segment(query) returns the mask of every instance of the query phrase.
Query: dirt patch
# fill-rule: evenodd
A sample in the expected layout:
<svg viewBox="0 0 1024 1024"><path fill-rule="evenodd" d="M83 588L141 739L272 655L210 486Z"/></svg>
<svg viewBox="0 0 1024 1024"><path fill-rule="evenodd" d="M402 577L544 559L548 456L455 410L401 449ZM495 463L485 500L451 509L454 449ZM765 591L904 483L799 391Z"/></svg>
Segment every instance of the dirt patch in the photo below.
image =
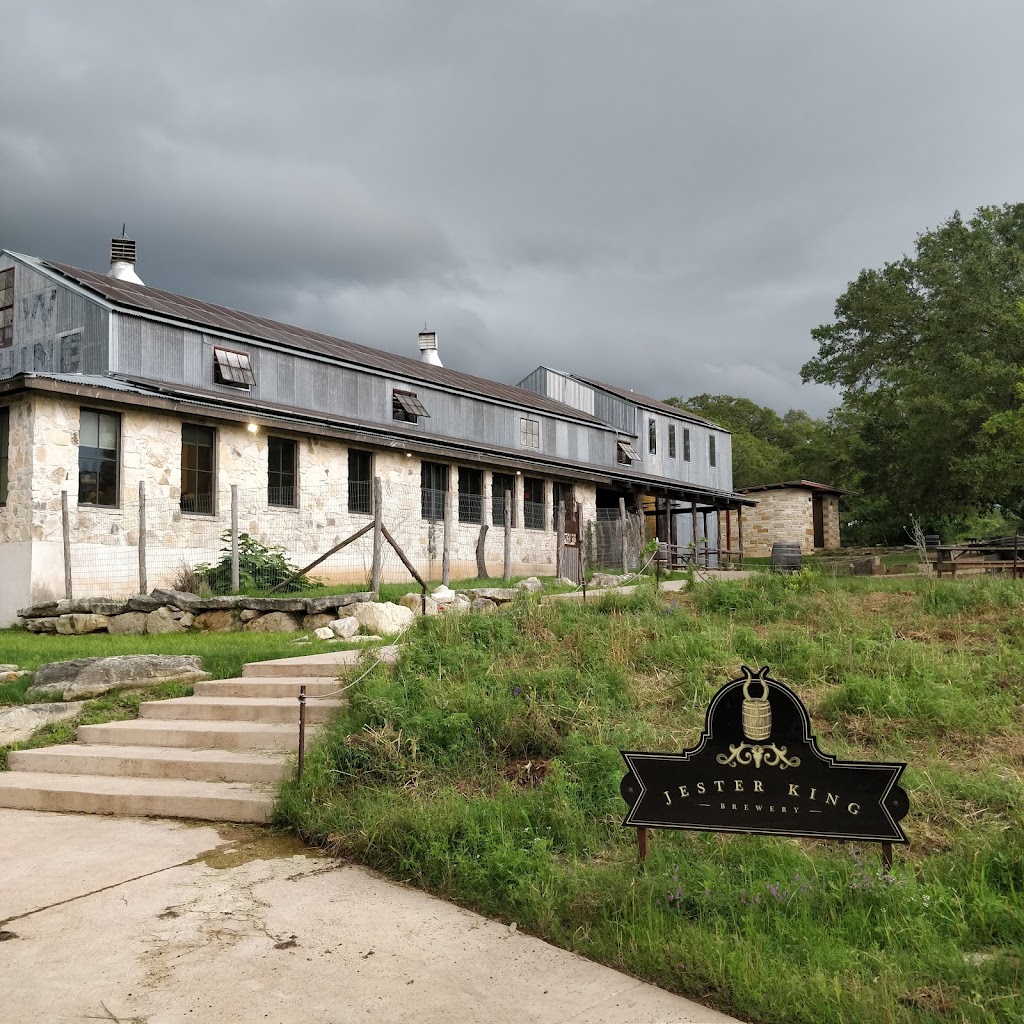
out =
<svg viewBox="0 0 1024 1024"><path fill-rule="evenodd" d="M951 990L940 985L923 987L904 994L899 997L899 1002L939 1015L946 1015L955 1010L957 1001L954 994Z"/></svg>
<svg viewBox="0 0 1024 1024"><path fill-rule="evenodd" d="M540 784L549 771L551 762L551 758L511 759L504 767L505 777L513 784L522 788L529 788Z"/></svg>

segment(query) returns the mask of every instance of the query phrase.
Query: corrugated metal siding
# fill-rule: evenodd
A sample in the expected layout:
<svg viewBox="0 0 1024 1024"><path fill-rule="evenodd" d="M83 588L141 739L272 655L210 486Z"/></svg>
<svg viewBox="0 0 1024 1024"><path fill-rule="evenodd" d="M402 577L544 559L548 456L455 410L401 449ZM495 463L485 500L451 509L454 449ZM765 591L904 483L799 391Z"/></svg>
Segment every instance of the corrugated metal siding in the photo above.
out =
<svg viewBox="0 0 1024 1024"><path fill-rule="evenodd" d="M633 406L611 395L598 391L594 395L594 415L624 432L631 434L639 431L639 419Z"/></svg>
<svg viewBox="0 0 1024 1024"><path fill-rule="evenodd" d="M14 346L0 351L0 378L23 372L56 373L65 372L104 373L108 366L107 312L104 308L77 293L54 282L10 257L3 257L0 269L15 269Z"/></svg>

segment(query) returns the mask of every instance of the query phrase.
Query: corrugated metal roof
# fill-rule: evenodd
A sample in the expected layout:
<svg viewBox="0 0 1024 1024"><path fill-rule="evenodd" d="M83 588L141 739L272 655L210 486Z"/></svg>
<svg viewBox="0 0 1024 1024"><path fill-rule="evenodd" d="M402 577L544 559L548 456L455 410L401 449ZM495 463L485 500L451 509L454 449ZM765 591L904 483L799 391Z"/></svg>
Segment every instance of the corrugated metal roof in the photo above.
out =
<svg viewBox="0 0 1024 1024"><path fill-rule="evenodd" d="M788 488L806 489L819 492L839 495L853 493L848 490L807 480L796 480L752 486L743 488L742 493L746 493Z"/></svg>
<svg viewBox="0 0 1024 1024"><path fill-rule="evenodd" d="M201 328L205 327L339 360L345 362L526 408L533 409L611 430L607 424L584 412L524 389L423 362L214 304L146 286L140 286L51 261L40 261L41 265L52 270L125 310L154 314Z"/></svg>
<svg viewBox="0 0 1024 1024"><path fill-rule="evenodd" d="M679 418L714 427L726 433L732 433L725 428L698 415L628 389L611 385L573 373L572 378L646 408L667 413Z"/></svg>

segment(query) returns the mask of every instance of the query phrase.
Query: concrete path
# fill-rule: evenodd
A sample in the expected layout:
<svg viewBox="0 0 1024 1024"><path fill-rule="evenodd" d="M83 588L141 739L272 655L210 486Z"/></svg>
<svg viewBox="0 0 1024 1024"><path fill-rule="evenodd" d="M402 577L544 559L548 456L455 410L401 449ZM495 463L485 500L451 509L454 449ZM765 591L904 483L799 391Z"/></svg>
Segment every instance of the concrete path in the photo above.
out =
<svg viewBox="0 0 1024 1024"><path fill-rule="evenodd" d="M754 575L750 570L727 570L701 569L698 573L698 579L715 579L725 581L735 581L744 580ZM623 586L593 589L589 587L586 594L586 600L595 600L607 594L631 595L637 590L636 585L627 585ZM560 600L584 600L584 595L582 590L546 595L541 598L542 603ZM679 592L690 586L687 579L668 580L658 585L661 592Z"/></svg>
<svg viewBox="0 0 1024 1024"><path fill-rule="evenodd" d="M732 1019L424 894L387 881L367 871L316 856L294 840L253 826L197 827L178 822L113 818L0 809L0 971L5 982L1 1018L14 1024L53 1024L93 1020L138 1024L193 1022L296 1024L516 1022L591 1024L660 1024L666 1022L728 1023Z"/></svg>

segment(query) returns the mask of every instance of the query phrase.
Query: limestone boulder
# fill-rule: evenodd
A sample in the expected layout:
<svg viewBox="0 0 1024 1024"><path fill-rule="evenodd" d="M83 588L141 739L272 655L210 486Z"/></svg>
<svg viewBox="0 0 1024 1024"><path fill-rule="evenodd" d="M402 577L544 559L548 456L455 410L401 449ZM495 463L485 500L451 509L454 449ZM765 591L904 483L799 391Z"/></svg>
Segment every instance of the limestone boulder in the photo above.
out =
<svg viewBox="0 0 1024 1024"><path fill-rule="evenodd" d="M488 614L496 612L498 608L498 604L494 601L481 597L477 597L472 600L470 607L474 613Z"/></svg>
<svg viewBox="0 0 1024 1024"><path fill-rule="evenodd" d="M129 611L109 618L108 633L115 635L141 635L146 634L148 617L147 613L139 611Z"/></svg>
<svg viewBox="0 0 1024 1024"><path fill-rule="evenodd" d="M430 595L438 605L446 605L452 603L455 599L455 592L448 587L442 584L437 587Z"/></svg>
<svg viewBox="0 0 1024 1024"><path fill-rule="evenodd" d="M573 587L578 586L578 581L569 578L564 576L560 576L556 582L562 585L571 586Z"/></svg>
<svg viewBox="0 0 1024 1024"><path fill-rule="evenodd" d="M256 619L260 616L261 613L253 609L244 608L238 613L241 622L246 623Z"/></svg>
<svg viewBox="0 0 1024 1024"><path fill-rule="evenodd" d="M352 616L346 616L333 620L329 625L334 636L339 639L348 639L358 633L360 626L359 620Z"/></svg>
<svg viewBox="0 0 1024 1024"><path fill-rule="evenodd" d="M465 592L473 599L484 599L496 603L507 603L516 600L520 595L521 591L515 588L478 588Z"/></svg>
<svg viewBox="0 0 1024 1024"><path fill-rule="evenodd" d="M588 582L588 587L595 589L602 589L624 585L629 577L612 574L595 573Z"/></svg>
<svg viewBox="0 0 1024 1024"><path fill-rule="evenodd" d="M371 592L359 592L304 599L306 614L314 614L338 609L352 604L369 602L375 600L376 595Z"/></svg>
<svg viewBox="0 0 1024 1024"><path fill-rule="evenodd" d="M424 599L420 593L411 592L404 595L399 599L398 604L411 610L415 616L423 614ZM426 616L430 616L437 615L439 608L437 601L432 597L428 595L425 599Z"/></svg>
<svg viewBox="0 0 1024 1024"><path fill-rule="evenodd" d="M146 686L168 681L191 683L208 678L201 658L194 655L123 655L121 656L84 658L46 664L37 670L27 694L30 699L39 696L58 696L65 701L93 697L113 690Z"/></svg>
<svg viewBox="0 0 1024 1024"><path fill-rule="evenodd" d="M332 640L336 639L332 630L329 625L327 625L317 628L313 632L315 637L320 640Z"/></svg>
<svg viewBox="0 0 1024 1024"><path fill-rule="evenodd" d="M294 614L283 611L271 611L247 622L244 627L245 630L255 632L297 632L302 628L299 620Z"/></svg>
<svg viewBox="0 0 1024 1024"><path fill-rule="evenodd" d="M57 616L58 601L50 601L37 604L18 610L17 615L24 619L47 617Z"/></svg>
<svg viewBox="0 0 1024 1024"><path fill-rule="evenodd" d="M56 626L56 632L63 635L81 635L104 631L109 627L110 619L107 615L88 613L61 614L57 619Z"/></svg>
<svg viewBox="0 0 1024 1024"><path fill-rule="evenodd" d="M76 613L83 614L95 614L111 616L123 613L127 610L127 603L99 598L79 598L81 599L64 600L57 602L56 615L63 615Z"/></svg>
<svg viewBox="0 0 1024 1024"><path fill-rule="evenodd" d="M146 634L162 634L184 632L187 628L180 623L180 611L166 607L162 607L148 614L146 625Z"/></svg>
<svg viewBox="0 0 1024 1024"><path fill-rule="evenodd" d="M241 631L243 627L242 620L239 612L234 610L211 610L197 614L191 626L194 630L210 632L234 632Z"/></svg>
<svg viewBox="0 0 1024 1024"><path fill-rule="evenodd" d="M25 626L28 631L35 633L57 633L57 624L59 620L56 616L49 617L31 618L26 620Z"/></svg>
<svg viewBox="0 0 1024 1024"><path fill-rule="evenodd" d="M71 720L78 716L84 706L84 702L65 703L61 702L22 705L0 709L0 746L26 741L39 729L48 724Z"/></svg>
<svg viewBox="0 0 1024 1024"><path fill-rule="evenodd" d="M415 620L415 615L409 608L389 602L381 603L362 603L349 606L349 612L359 623L361 628L366 632L383 635L398 633L407 627Z"/></svg>
<svg viewBox="0 0 1024 1024"><path fill-rule="evenodd" d="M331 622L337 617L333 614L323 613L306 614L302 621L302 629L315 631L324 627L329 628Z"/></svg>
<svg viewBox="0 0 1024 1024"><path fill-rule="evenodd" d="M129 598L126 603L128 610L148 613L153 611L160 607L162 603L150 595L136 595Z"/></svg>
<svg viewBox="0 0 1024 1024"><path fill-rule="evenodd" d="M516 589L533 593L539 593L543 591L544 587L540 579L536 577L530 577L520 581L515 585Z"/></svg>

